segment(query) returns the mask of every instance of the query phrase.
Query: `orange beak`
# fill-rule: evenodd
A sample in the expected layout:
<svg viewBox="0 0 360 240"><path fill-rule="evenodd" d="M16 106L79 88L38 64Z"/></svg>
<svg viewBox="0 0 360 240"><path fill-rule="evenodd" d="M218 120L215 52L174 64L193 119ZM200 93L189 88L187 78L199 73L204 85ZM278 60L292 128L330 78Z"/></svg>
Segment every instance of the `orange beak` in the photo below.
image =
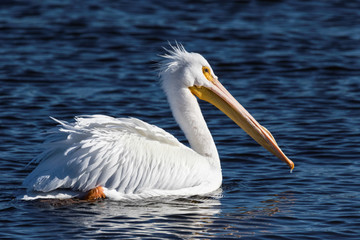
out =
<svg viewBox="0 0 360 240"><path fill-rule="evenodd" d="M294 167L294 163L285 155L277 144L274 138L270 132L264 127L260 125L240 103L229 93L217 79L212 78L211 80L212 86L209 88L202 86L201 87L195 86L189 87L190 90L195 96L212 104L222 111L230 118L258 143L281 160L287 164L292 171Z"/></svg>

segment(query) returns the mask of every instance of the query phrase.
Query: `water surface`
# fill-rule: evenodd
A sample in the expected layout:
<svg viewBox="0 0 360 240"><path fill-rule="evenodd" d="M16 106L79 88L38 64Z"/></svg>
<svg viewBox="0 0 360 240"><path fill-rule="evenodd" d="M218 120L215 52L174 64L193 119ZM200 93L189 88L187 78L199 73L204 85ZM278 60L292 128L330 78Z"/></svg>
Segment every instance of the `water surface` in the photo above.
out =
<svg viewBox="0 0 360 240"><path fill-rule="evenodd" d="M360 1L323 1L310 3L301 1L203 1L189 1L181 3L157 1L139 1L135 4L90 1L18 1L0 2L0 137L0 213L1 237L6 238L127 238L216 238L297 239L357 239L360 233L360 195L359 191L360 163L360 48ZM217 145L221 159L224 179L221 191L207 196L197 196L181 199L153 199L136 202L117 202L106 200L98 203L54 204L36 201L20 201L15 199L22 191L21 182L35 166L24 167L40 152L39 144L44 140L44 132L56 125L48 116L71 121L74 115L93 114L104 114L118 117L133 116L164 128L186 144L185 139L172 117L164 95L159 87L156 66L164 45L175 40L183 43L187 50L201 53L207 58L222 82L259 122L271 131L284 151L295 163L294 173L290 174L287 166L261 148L225 116L211 105L202 102L202 108Z"/></svg>

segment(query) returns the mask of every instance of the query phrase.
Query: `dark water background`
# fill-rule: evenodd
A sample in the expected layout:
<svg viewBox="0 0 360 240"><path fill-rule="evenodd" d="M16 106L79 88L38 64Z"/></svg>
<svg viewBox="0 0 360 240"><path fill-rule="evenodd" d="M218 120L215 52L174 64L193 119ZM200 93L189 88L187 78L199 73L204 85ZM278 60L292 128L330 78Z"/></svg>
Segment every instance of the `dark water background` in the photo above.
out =
<svg viewBox="0 0 360 240"><path fill-rule="evenodd" d="M57 1L17 1L1 0L0 8L0 238L30 238L186 238L327 239L359 239L360 231L360 59L360 2L356 1L187 1L180 3L169 1ZM56 125L48 116L70 121L74 115L91 114L105 114L117 117L133 116L164 128L183 141L184 137L172 118L164 95L159 88L155 66L168 40L182 42L188 51L200 52L207 58L224 85L253 115L263 125L271 131L284 151L295 163L295 171L290 175L287 166L258 146L218 110L206 103L202 107L220 153L224 179L221 193L216 196L195 197L162 201L118 202L107 200L94 204L53 205L36 201L20 201L15 198L22 191L21 182L34 166L24 167L40 150L38 144L44 140L44 132Z"/></svg>

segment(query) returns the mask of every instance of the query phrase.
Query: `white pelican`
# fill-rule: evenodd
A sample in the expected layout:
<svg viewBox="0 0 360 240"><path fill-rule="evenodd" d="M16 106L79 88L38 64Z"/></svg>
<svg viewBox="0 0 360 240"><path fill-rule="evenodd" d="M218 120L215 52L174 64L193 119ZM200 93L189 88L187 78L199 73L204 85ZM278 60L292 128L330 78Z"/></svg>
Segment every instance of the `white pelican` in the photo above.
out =
<svg viewBox="0 0 360 240"><path fill-rule="evenodd" d="M281 150L270 132L258 123L231 95L221 84L206 59L199 54L187 52L182 45L177 44L163 56L160 72L160 78L174 117L189 141L191 148L182 144L173 136L162 129L134 118L115 118L101 115L81 116L75 118L76 122L71 124L54 119L62 126L46 141L46 150L35 159L41 163L30 173L23 183L28 191L43 197L53 197L62 191L69 193L64 197L78 197L84 199L94 199L107 197L117 199L142 198L154 196L205 194L216 190L222 185L222 176L219 156L213 139L201 112L196 97L209 102L221 110L263 147L289 165L292 170L295 165Z"/></svg>

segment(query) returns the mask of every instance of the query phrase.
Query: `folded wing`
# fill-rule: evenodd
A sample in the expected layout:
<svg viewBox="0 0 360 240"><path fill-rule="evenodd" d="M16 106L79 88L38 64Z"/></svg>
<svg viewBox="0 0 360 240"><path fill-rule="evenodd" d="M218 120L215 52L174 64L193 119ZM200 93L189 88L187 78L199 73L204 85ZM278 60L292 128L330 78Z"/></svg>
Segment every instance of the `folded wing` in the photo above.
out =
<svg viewBox="0 0 360 240"><path fill-rule="evenodd" d="M87 191L95 187L100 186L115 190L121 193L140 193L147 190L173 190L193 187L201 184L206 178L207 173L211 170L205 158L182 144L174 137L160 128L134 118L116 118L100 115L77 117L75 123L71 124L53 119L61 125L56 131L50 134L48 141L44 143L45 151L34 160L40 162L38 166L24 181L23 185L32 191L48 192L58 189L70 189L76 191Z"/></svg>

